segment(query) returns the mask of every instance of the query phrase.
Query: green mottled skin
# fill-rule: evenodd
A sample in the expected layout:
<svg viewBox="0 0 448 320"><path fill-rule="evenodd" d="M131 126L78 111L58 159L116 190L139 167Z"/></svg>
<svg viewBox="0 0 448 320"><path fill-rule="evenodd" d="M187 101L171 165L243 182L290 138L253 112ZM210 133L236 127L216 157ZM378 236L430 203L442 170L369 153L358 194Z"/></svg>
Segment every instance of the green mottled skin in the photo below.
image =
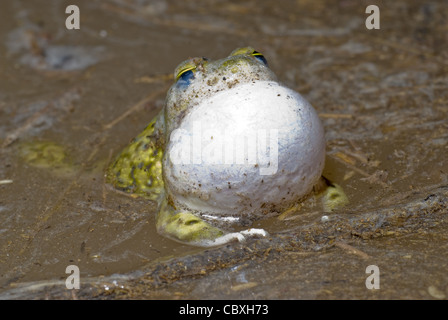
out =
<svg viewBox="0 0 448 320"><path fill-rule="evenodd" d="M153 200L157 200L159 195L164 191L164 183L162 177L162 162L164 145L163 136L155 126L158 119L157 116L145 129L142 133L137 136L121 153L115 161L109 168L107 174L107 180L117 188L127 192L139 194L149 198Z"/></svg>

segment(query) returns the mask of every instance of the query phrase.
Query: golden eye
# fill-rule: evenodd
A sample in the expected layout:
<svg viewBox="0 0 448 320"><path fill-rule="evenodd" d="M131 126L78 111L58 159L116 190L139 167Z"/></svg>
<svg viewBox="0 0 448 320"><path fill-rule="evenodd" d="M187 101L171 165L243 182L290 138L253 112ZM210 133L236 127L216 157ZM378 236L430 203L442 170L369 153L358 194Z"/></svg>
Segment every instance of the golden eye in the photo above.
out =
<svg viewBox="0 0 448 320"><path fill-rule="evenodd" d="M183 62L177 66L174 72L174 78L176 82L179 81L183 81L183 84L190 84L190 81L194 79L195 74L198 70L202 71L204 67L207 63L207 59L203 57L198 57L194 58L191 58Z"/></svg>
<svg viewBox="0 0 448 320"><path fill-rule="evenodd" d="M239 48L234 50L230 55L230 56L243 55L250 55L254 57L262 62L266 65L268 64L267 61L263 55L263 54L255 50L254 48L250 47L242 47L244 48Z"/></svg>
<svg viewBox="0 0 448 320"><path fill-rule="evenodd" d="M175 77L175 81L177 81L180 79L184 80L186 81L191 79L194 75L194 70L196 69L196 65L187 65L177 70L176 69Z"/></svg>
<svg viewBox="0 0 448 320"><path fill-rule="evenodd" d="M250 54L253 56L257 59L264 63L266 65L268 65L267 61L263 55L262 53L255 51L254 51Z"/></svg>

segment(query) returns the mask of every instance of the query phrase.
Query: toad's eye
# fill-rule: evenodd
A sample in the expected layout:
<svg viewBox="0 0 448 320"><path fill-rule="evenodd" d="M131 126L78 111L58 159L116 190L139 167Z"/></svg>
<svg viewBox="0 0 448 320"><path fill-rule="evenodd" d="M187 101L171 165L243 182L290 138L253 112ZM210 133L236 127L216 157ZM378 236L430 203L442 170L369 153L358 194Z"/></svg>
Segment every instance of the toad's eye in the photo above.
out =
<svg viewBox="0 0 448 320"><path fill-rule="evenodd" d="M260 52L254 51L250 54L262 62L267 66L268 65L267 61L264 56Z"/></svg>
<svg viewBox="0 0 448 320"><path fill-rule="evenodd" d="M196 71L202 69L207 62L206 58L190 58L177 66L174 72L174 78L176 83L183 86L188 86L195 79Z"/></svg>
<svg viewBox="0 0 448 320"><path fill-rule="evenodd" d="M194 79L194 72L196 68L195 64L194 66L187 66L179 71L176 76L176 81L180 82L181 80L183 83L184 84L189 85L191 80Z"/></svg>
<svg viewBox="0 0 448 320"><path fill-rule="evenodd" d="M178 75L178 81L182 81L186 83L184 84L190 84L190 81L194 78L194 74L193 70L187 70Z"/></svg>
<svg viewBox="0 0 448 320"><path fill-rule="evenodd" d="M247 55L252 56L263 63L264 65L268 66L267 60L265 58L262 53L259 52L255 50L251 47L245 47L241 48L238 48L231 52L230 56L245 55Z"/></svg>

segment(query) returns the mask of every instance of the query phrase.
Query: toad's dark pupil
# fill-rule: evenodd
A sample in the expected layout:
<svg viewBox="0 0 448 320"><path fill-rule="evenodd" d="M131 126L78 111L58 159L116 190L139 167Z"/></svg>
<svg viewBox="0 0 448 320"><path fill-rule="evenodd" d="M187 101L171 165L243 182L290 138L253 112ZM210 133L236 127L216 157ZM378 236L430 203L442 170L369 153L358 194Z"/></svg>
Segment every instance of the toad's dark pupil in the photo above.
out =
<svg viewBox="0 0 448 320"><path fill-rule="evenodd" d="M183 81L185 85L186 84L189 85L191 80L194 78L194 72L192 70L188 70L181 74L179 78L179 81Z"/></svg>
<svg viewBox="0 0 448 320"><path fill-rule="evenodd" d="M253 56L262 62L266 65L268 65L267 61L264 56L260 53L256 51L255 50L252 54Z"/></svg>

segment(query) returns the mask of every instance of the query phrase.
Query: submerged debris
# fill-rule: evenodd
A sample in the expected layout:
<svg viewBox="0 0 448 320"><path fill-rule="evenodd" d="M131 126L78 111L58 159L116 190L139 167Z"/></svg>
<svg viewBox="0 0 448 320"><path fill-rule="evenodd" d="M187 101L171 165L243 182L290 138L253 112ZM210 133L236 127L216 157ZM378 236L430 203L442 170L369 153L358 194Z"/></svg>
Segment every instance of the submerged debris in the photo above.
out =
<svg viewBox="0 0 448 320"><path fill-rule="evenodd" d="M52 44L51 36L45 33L37 26L29 24L21 27L10 32L6 43L9 53L18 56L18 60L21 64L26 65L34 69L44 71L76 71L85 69L99 62L104 55L105 47L98 46L92 47L88 47L64 45L58 45Z"/></svg>

